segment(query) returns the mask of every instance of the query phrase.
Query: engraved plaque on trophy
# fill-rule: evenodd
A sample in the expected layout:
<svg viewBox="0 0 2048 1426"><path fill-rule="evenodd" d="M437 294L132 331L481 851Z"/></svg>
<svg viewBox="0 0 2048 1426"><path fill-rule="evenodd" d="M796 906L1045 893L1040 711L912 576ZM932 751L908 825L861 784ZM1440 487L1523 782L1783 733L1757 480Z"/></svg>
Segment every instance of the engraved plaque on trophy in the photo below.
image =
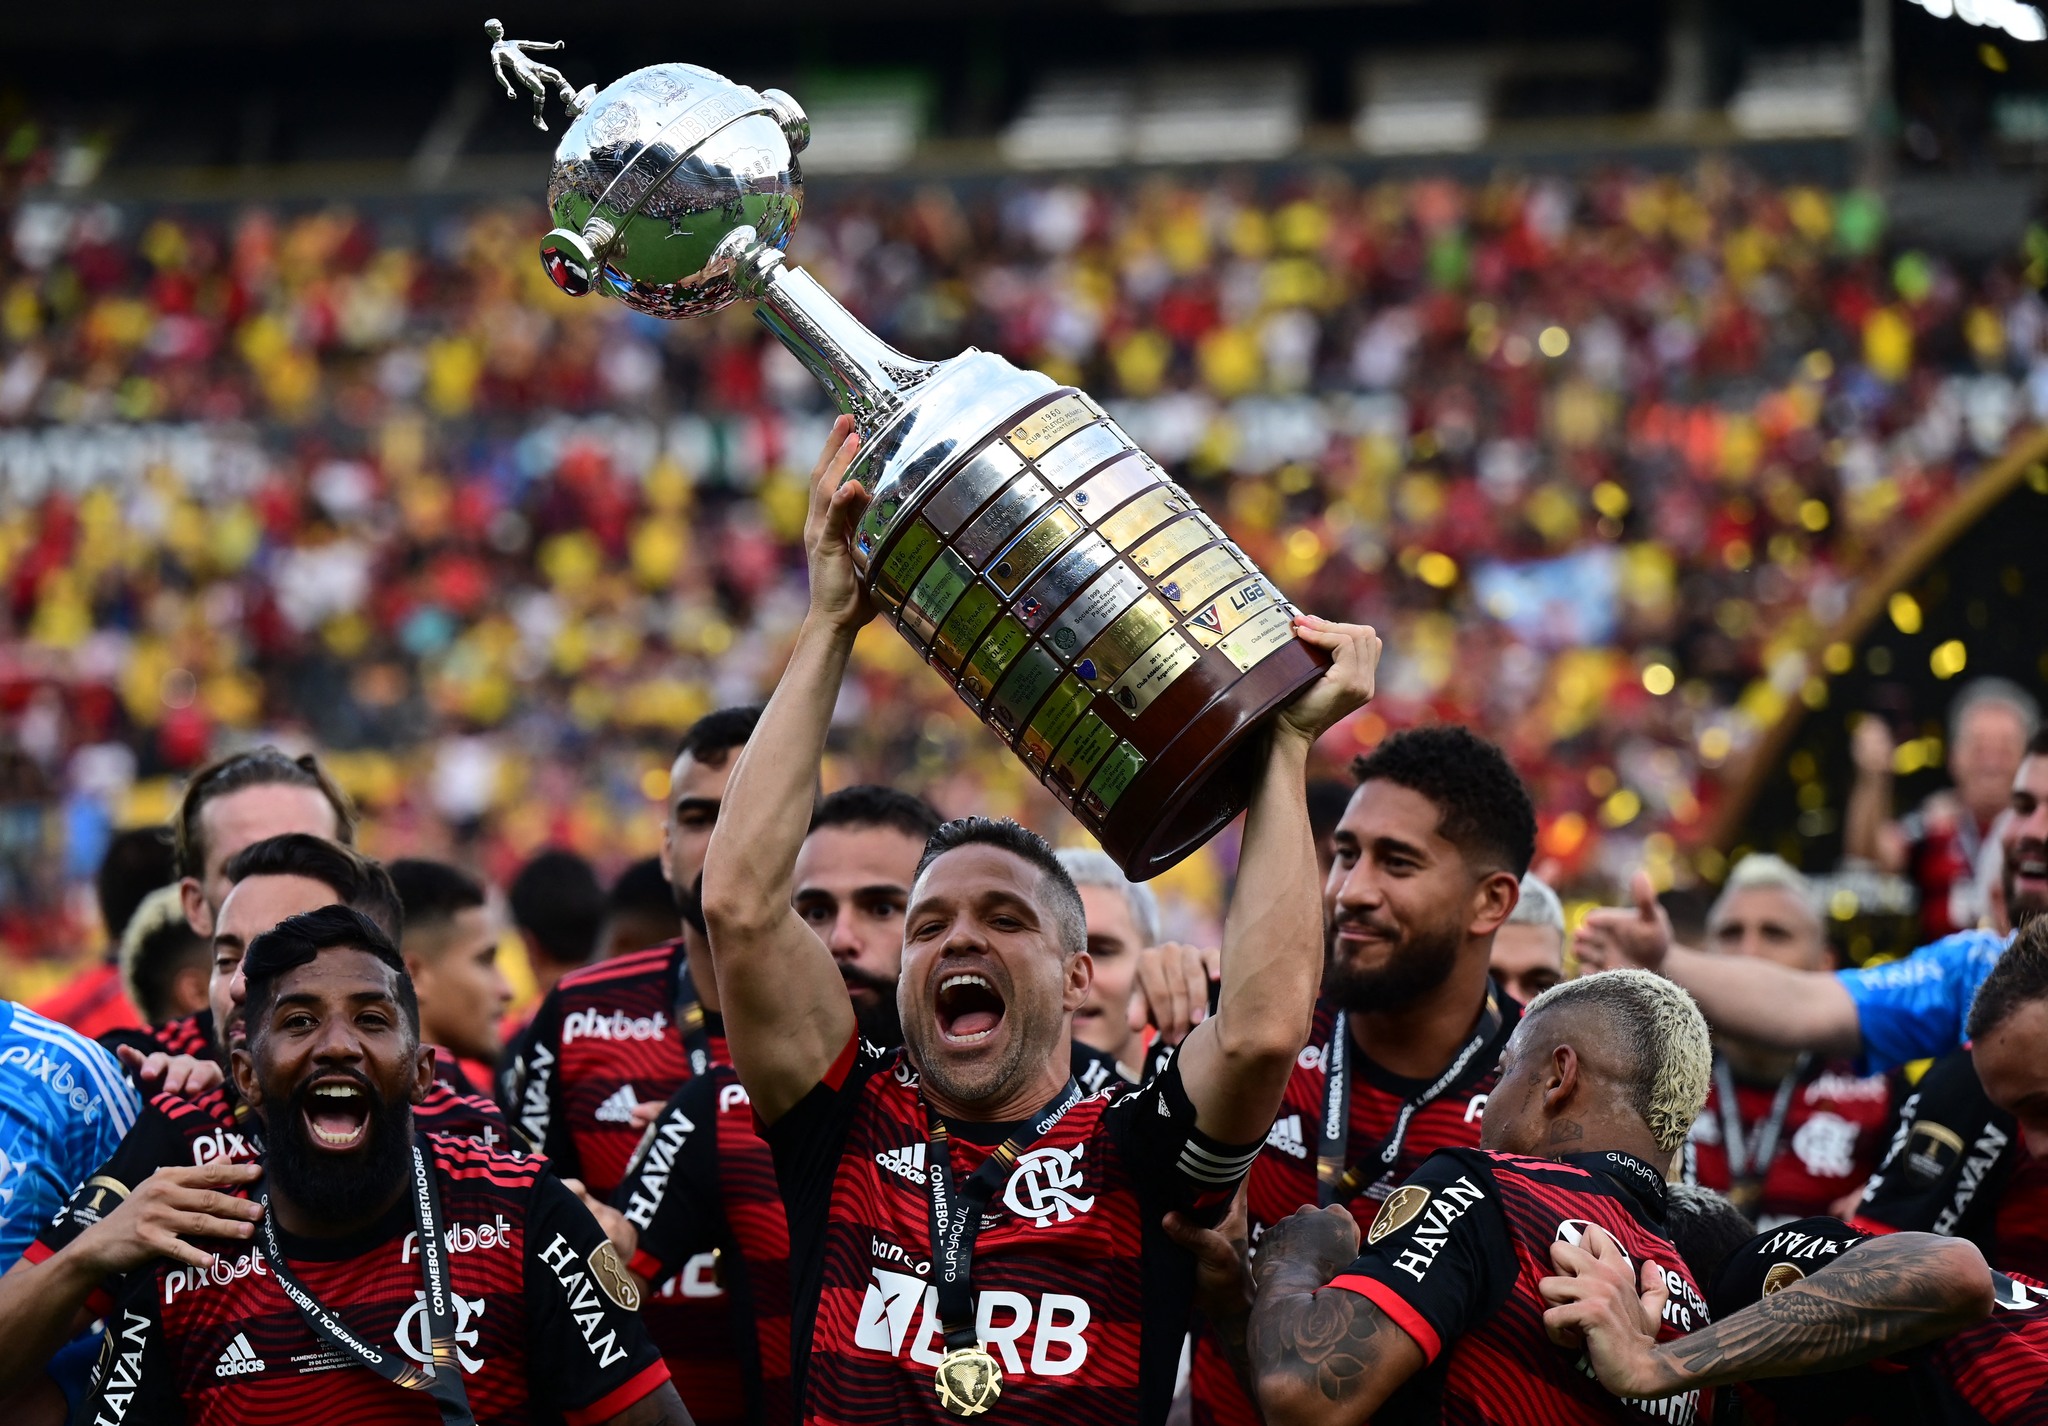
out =
<svg viewBox="0 0 2048 1426"><path fill-rule="evenodd" d="M851 472L874 497L855 537L854 560L878 609L1134 878L1148 878L1190 854L1244 808L1258 767L1260 721L1320 675L1326 657L1292 635L1290 606L1244 553L1088 395L977 349L936 364L907 357L881 341L782 254L802 207L799 155L810 131L797 102L776 89L757 92L694 65L664 64L638 70L571 105L573 121L556 151L547 198L556 227L541 242L543 265L571 296L597 291L657 317L696 317L743 299L856 420L863 444Z"/></svg>

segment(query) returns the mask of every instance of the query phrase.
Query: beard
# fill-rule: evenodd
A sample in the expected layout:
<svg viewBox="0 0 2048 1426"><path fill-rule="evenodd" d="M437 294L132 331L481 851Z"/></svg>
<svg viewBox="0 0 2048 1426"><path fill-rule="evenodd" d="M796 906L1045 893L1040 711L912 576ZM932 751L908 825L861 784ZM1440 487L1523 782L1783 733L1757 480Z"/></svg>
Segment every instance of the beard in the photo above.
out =
<svg viewBox="0 0 2048 1426"><path fill-rule="evenodd" d="M2021 897L2017 891L2018 877L2016 863L2021 860L2038 860L2044 854L2041 845L2031 839L2023 841L2011 852L2001 856L2000 880L2005 902L2006 916L2014 931L2024 930L2035 919L2048 914L2048 904L2033 896Z"/></svg>
<svg viewBox="0 0 2048 1426"><path fill-rule="evenodd" d="M282 1113L264 1112L266 1148L263 1165L284 1192L311 1218L344 1222L360 1217L366 1204L378 1203L399 1189L411 1170L412 1116L409 1100L385 1101L365 1079L358 1079L370 1105L366 1141L360 1149L348 1154L325 1153L313 1147L304 1111L312 1098L308 1081L286 1096L282 1086L264 1085L266 1105L282 1104Z"/></svg>
<svg viewBox="0 0 2048 1426"><path fill-rule="evenodd" d="M883 1048L893 1048L904 1043L904 1027L897 1001L897 982L895 978L880 977L848 964L842 964L839 969L853 1002L858 1032L865 1040Z"/></svg>
<svg viewBox="0 0 2048 1426"><path fill-rule="evenodd" d="M1364 969L1348 967L1339 955L1336 926L1327 933L1324 991L1338 1006L1353 1014L1398 1012L1410 1008L1441 987L1453 971L1463 934L1456 928L1425 928L1400 934L1398 928L1374 925L1376 930L1395 930L1399 935L1383 965Z"/></svg>

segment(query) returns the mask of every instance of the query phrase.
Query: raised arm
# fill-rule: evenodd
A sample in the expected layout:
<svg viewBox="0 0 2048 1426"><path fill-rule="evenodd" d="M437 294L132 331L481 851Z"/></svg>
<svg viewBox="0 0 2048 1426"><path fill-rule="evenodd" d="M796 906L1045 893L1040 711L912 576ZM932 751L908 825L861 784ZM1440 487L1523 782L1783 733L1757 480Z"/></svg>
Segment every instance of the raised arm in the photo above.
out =
<svg viewBox="0 0 2048 1426"><path fill-rule="evenodd" d="M1372 628L1297 616L1294 631L1303 641L1334 656L1324 675L1275 718L1264 768L1248 810L1235 894L1226 914L1218 1010L1189 1034L1180 1052L1180 1071L1202 1133L1227 1144L1254 1141L1270 1129L1296 1058L1308 1038L1323 961L1322 905L1306 800L1306 760L1316 738L1371 698L1381 643Z"/></svg>
<svg viewBox="0 0 2048 1426"><path fill-rule="evenodd" d="M854 1034L855 1020L844 982L828 949L792 908L793 868L812 813L819 762L855 635L872 615L853 569L847 538L865 508L866 496L857 483L839 484L857 446L850 417L838 419L814 471L805 539L810 561L811 602L788 665L735 767L703 868L702 901L733 1062L761 1120L771 1124L819 1083Z"/></svg>
<svg viewBox="0 0 2048 1426"><path fill-rule="evenodd" d="M1266 1233L1253 1269L1257 1287L1247 1338L1248 1367L1266 1426L1361 1426L1404 1383L1427 1364L1423 1348L1365 1295L1325 1284L1357 1254L1358 1229L1347 1208L1299 1211Z"/></svg>
<svg viewBox="0 0 2048 1426"><path fill-rule="evenodd" d="M1840 1370L1936 1340L1987 1316L1993 1308L1992 1274L1978 1250L1963 1239L1902 1232L1859 1242L1817 1270L1715 1324L1657 1346L1646 1329L1663 1294L1659 1283L1638 1294L1626 1256L1597 1242L1594 1254L1561 1242L1551 1248L1555 1265L1572 1276L1544 1280L1544 1297L1558 1304L1544 1314L1551 1335L1582 1334L1599 1382L1619 1396L1648 1399L1742 1381Z"/></svg>
<svg viewBox="0 0 2048 1426"><path fill-rule="evenodd" d="M1668 916L1657 903L1648 875L1638 872L1632 884L1633 907L1597 910L1588 915L1574 942L1582 971L1594 971L1635 966L1665 975L1688 991L1715 1030L1786 1049L1807 1050L1826 1055L1853 1056L1863 1047L1856 1003L1834 973L1797 971L1757 958L1709 954L1675 945Z"/></svg>

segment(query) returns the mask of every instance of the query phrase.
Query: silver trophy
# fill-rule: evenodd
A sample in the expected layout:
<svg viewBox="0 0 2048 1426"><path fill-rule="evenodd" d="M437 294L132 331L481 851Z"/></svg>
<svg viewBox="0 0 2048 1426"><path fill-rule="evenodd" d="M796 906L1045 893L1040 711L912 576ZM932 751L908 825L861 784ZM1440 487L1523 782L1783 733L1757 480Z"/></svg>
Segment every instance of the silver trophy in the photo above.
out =
<svg viewBox="0 0 2048 1426"><path fill-rule="evenodd" d="M1320 674L1324 658L1292 636L1292 609L1238 546L1086 394L974 348L941 363L912 359L880 340L783 254L802 207L801 154L811 133L803 108L779 89L757 91L690 64L660 64L633 72L598 92L574 118L556 151L547 196L555 227L541 241L541 259L553 282L572 297L597 291L658 318L700 317L743 299L856 420L863 446L851 472L874 496L855 541L855 562L877 607L1134 877L1152 876L1192 852L1244 808L1258 764L1257 724Z"/></svg>

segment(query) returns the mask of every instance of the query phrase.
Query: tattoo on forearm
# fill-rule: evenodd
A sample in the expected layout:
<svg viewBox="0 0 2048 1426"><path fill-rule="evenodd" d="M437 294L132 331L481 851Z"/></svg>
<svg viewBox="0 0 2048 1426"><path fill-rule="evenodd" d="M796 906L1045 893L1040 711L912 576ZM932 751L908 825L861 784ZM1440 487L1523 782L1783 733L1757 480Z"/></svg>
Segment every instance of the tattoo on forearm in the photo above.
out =
<svg viewBox="0 0 2048 1426"><path fill-rule="evenodd" d="M1933 1340L1971 1319L1922 1247L1909 1236L1870 1239L1812 1275L1765 1297L1723 1321L1667 1344L1656 1353L1680 1374L1683 1386L1711 1386L1749 1379L1839 1369Z"/></svg>
<svg viewBox="0 0 2048 1426"><path fill-rule="evenodd" d="M1338 1403L1366 1384L1393 1334L1380 1331L1385 1321L1377 1306L1358 1294L1339 1289L1262 1299L1250 1317L1248 1340L1249 1365L1259 1380L1287 1375L1314 1386L1324 1400Z"/></svg>

